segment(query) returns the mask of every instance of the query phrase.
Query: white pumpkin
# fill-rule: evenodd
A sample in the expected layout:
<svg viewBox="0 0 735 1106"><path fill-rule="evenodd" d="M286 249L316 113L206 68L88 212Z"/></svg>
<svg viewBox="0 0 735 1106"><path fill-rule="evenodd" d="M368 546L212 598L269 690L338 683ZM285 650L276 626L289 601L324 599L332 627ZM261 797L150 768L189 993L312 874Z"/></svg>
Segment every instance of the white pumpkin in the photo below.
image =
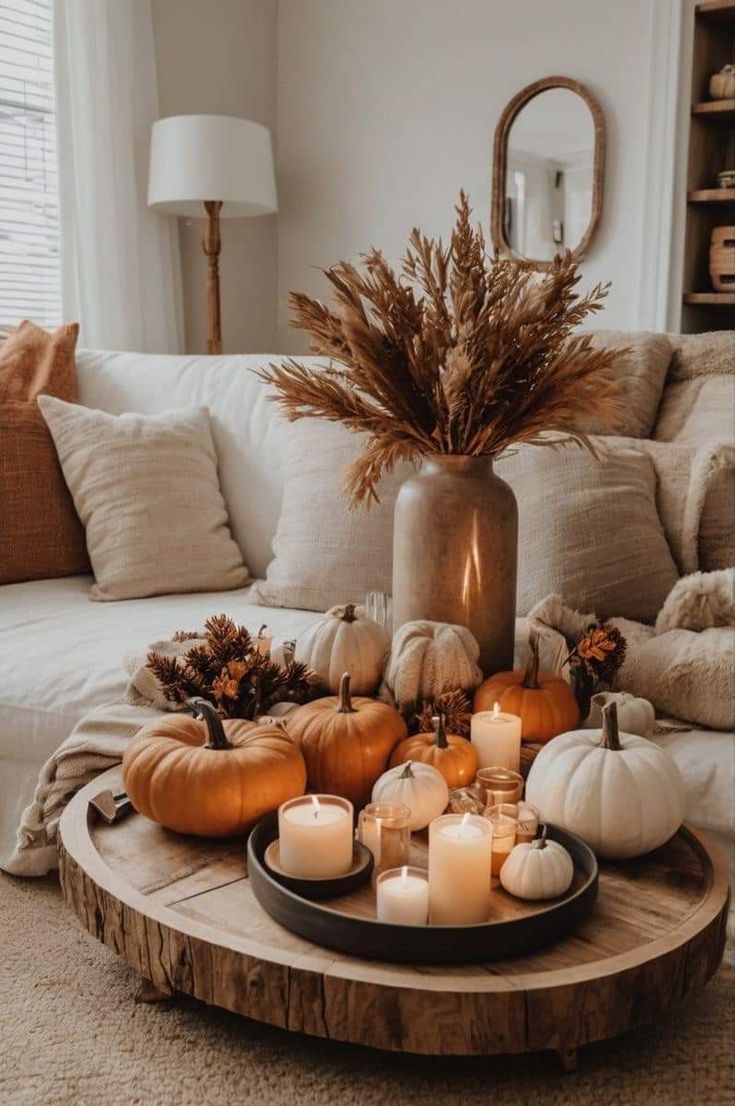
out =
<svg viewBox="0 0 735 1106"><path fill-rule="evenodd" d="M413 621L403 625L394 636L385 675L385 682L402 712L409 711L424 700L433 700L443 692L456 689L470 690L478 686L482 679L482 673L479 667L479 646L473 634L463 626L427 621Z"/></svg>
<svg viewBox="0 0 735 1106"><path fill-rule="evenodd" d="M590 713L585 723L585 728L600 728L602 724L602 707L611 701L616 703L619 729L625 733L648 737L653 733L655 721L655 709L647 699L637 697L627 692L600 692L591 697Z"/></svg>
<svg viewBox="0 0 735 1106"><path fill-rule="evenodd" d="M444 776L433 766L417 762L409 761L384 772L375 783L371 797L373 802L388 802L401 803L408 807L411 813L409 827L412 832L426 828L433 819L444 813L449 801L449 790Z"/></svg>
<svg viewBox="0 0 735 1106"><path fill-rule="evenodd" d="M643 855L667 841L681 825L685 810L685 791L678 768L668 753L643 737L618 732L615 702L603 706L603 730L578 730L559 735L543 747L535 759L526 783L526 800L540 811L542 819L576 833L602 858L621 859Z"/></svg>
<svg viewBox="0 0 735 1106"><path fill-rule="evenodd" d="M320 684L333 693L338 693L343 674L349 671L351 692L356 695L372 695L377 689L390 648L390 636L383 626L365 616L364 609L353 604L333 607L320 619L297 638L294 659L305 664L316 675Z"/></svg>
<svg viewBox="0 0 735 1106"><path fill-rule="evenodd" d="M547 840L545 825L541 837L531 842L520 843L514 847L500 869L499 882L510 895L525 900L542 900L556 898L565 893L571 884L574 872L573 860L567 850L558 842Z"/></svg>

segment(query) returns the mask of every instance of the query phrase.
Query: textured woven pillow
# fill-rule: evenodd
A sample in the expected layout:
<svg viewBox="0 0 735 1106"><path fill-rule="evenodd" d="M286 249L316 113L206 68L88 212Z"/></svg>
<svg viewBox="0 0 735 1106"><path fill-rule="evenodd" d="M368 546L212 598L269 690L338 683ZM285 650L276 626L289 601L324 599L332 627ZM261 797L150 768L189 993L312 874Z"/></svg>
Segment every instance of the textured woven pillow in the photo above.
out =
<svg viewBox="0 0 735 1106"><path fill-rule="evenodd" d="M706 445L716 442L735 443L735 330L709 332L693 335L671 335L674 351L669 379L662 399L654 431L651 436L658 440L682 442Z"/></svg>
<svg viewBox="0 0 735 1106"><path fill-rule="evenodd" d="M625 411L621 424L615 428L610 428L597 419L589 417L581 419L581 428L592 434L615 434L638 438L650 437L656 418L674 348L667 336L659 333L600 330L592 333L592 345L597 348L630 349L629 353L619 359L615 367L616 376L622 382Z"/></svg>
<svg viewBox="0 0 735 1106"><path fill-rule="evenodd" d="M86 532L87 545L95 577L91 598L102 600L137 598L177 592L213 591L238 588L248 581L240 550L231 537L226 507L218 482L217 461L206 408L172 411L151 417L137 414L110 415L41 395L37 402L54 438L63 472Z"/></svg>
<svg viewBox="0 0 735 1106"><path fill-rule="evenodd" d="M79 328L77 324L64 325L51 334L30 322L24 322L0 344L0 584L86 573L90 570L83 529L64 481L52 439L36 404L36 397L43 391L69 401L76 399L75 348Z"/></svg>
<svg viewBox="0 0 735 1106"><path fill-rule="evenodd" d="M602 617L615 615L646 622L653 622L678 575L656 508L656 472L651 458L639 450L620 446L599 462L585 451L571 447L557 450L529 445L500 460L495 469L513 488L519 505L519 530L518 615L525 615L536 602L552 593L559 593L568 605L581 609L594 609Z"/></svg>
<svg viewBox="0 0 735 1106"><path fill-rule="evenodd" d="M400 484L413 469L404 466L382 480L379 489L380 503L350 511L343 491L346 469L357 458L364 440L339 425L306 418L285 427L283 452L284 488L281 514L273 543L274 558L268 567L265 580L255 584L250 600L264 605L323 611L341 602L364 602L366 591L392 592L392 553L393 509Z"/></svg>

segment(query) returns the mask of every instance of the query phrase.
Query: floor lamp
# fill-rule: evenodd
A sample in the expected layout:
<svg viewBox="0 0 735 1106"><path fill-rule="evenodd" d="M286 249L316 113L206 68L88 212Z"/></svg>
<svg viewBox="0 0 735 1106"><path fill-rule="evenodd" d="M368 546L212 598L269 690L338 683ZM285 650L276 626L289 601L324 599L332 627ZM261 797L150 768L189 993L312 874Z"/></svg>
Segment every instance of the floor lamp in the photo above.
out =
<svg viewBox="0 0 735 1106"><path fill-rule="evenodd" d="M190 115L167 117L155 123L152 129L148 197L149 206L177 216L208 218L203 247L207 260L207 289L208 311L207 349L210 354L222 353L219 275L220 219L271 214L278 210L270 133L267 128L253 122L229 116Z"/></svg>

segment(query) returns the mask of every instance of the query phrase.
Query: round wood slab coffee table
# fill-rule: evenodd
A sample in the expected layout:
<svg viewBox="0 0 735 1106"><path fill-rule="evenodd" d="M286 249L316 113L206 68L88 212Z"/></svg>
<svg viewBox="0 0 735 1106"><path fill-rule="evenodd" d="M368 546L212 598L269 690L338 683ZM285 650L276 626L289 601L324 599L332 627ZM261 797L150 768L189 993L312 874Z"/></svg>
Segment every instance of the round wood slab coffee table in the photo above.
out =
<svg viewBox="0 0 735 1106"><path fill-rule="evenodd" d="M599 898L592 916L564 940L528 956L463 966L409 966L361 960L315 946L280 927L256 903L246 874L244 841L215 842L173 835L136 813L111 826L100 821L88 801L105 788L120 789L119 769L113 769L81 790L67 807L60 824L60 876L65 900L87 929L152 984L152 993L184 992L206 1002L288 1030L390 1050L432 1054L493 1054L554 1049L571 1069L579 1045L620 1034L641 1023L651 1022L705 985L720 963L724 947L729 884L724 864L699 833L684 827L669 844L640 860L601 865Z"/></svg>

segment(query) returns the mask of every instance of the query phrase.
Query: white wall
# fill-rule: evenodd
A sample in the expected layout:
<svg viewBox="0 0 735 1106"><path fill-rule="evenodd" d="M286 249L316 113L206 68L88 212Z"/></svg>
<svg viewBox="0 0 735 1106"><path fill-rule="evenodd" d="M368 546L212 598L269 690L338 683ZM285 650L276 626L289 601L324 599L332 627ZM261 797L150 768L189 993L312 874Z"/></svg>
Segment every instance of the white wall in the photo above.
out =
<svg viewBox="0 0 735 1106"><path fill-rule="evenodd" d="M608 147L603 220L584 267L585 284L613 280L606 310L592 325L624 328L637 326L644 195L653 10L656 0L464 0L278 0L278 170L280 209L278 231L279 350L301 350L303 338L287 328L283 303L291 287L323 296L326 284L314 267L351 257L371 245L380 246L392 261L399 257L414 223L429 233L447 235L459 187L468 188L476 213L487 230L490 198L491 141L496 122L508 99L526 83L557 72L585 82L599 99L606 115Z"/></svg>
<svg viewBox="0 0 735 1106"><path fill-rule="evenodd" d="M276 50L277 0L152 0L161 115L204 113L236 115L276 128ZM277 252L276 217L223 220L220 266L224 352L272 350L274 343L277 293L276 262ZM179 219L187 352L204 352L206 348L205 260L201 246L204 221Z"/></svg>

